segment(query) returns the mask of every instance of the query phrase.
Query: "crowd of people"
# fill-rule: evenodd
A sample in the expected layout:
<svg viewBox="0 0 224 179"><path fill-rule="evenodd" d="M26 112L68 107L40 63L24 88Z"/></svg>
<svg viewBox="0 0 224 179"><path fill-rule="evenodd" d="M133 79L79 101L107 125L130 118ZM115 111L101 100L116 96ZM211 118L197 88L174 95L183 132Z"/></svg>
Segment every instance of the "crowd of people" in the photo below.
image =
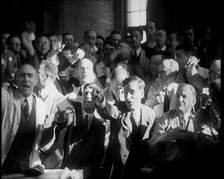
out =
<svg viewBox="0 0 224 179"><path fill-rule="evenodd" d="M34 22L26 23L26 29L18 35L11 32L6 32L1 35L1 62L2 108L1 129L2 133L1 154L1 175L20 173L30 176L37 176L43 174L46 169L63 169L60 178L87 179L112 179L172 177L179 179L180 175L191 177L198 175L205 177L210 174L214 177L219 175L219 165L221 150L221 68L222 47L213 36L211 27L206 27L198 38L192 26L187 26L180 31L167 31L163 29L159 29L154 21L149 21L148 25L147 38L143 44L143 29L137 27L132 29L125 35L115 29L106 38L92 29L86 31L82 34L84 41L78 43L72 33L67 32L63 34L48 33L37 36Z"/></svg>

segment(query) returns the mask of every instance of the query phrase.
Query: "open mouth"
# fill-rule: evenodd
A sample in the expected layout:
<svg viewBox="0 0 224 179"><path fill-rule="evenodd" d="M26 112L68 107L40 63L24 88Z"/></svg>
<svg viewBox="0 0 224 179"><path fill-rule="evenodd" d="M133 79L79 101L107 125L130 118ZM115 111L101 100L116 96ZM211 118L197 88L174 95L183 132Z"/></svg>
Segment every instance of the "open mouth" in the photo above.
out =
<svg viewBox="0 0 224 179"><path fill-rule="evenodd" d="M22 89L30 89L30 86L28 85L24 85L26 84L22 85Z"/></svg>

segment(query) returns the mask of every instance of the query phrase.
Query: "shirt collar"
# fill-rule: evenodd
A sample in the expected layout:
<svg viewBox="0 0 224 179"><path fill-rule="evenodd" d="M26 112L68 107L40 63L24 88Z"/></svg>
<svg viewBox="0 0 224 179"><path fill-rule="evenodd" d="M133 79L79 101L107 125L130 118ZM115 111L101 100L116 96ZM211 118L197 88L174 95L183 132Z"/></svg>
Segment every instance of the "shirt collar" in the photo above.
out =
<svg viewBox="0 0 224 179"><path fill-rule="evenodd" d="M48 85L44 88L40 90L40 95L43 100L53 91L54 91L55 87L56 88L54 84L50 84Z"/></svg>
<svg viewBox="0 0 224 179"><path fill-rule="evenodd" d="M137 50L136 48L136 53L138 57L141 52L141 48L140 46Z"/></svg>
<svg viewBox="0 0 224 179"><path fill-rule="evenodd" d="M132 111L131 110L130 115L134 117L136 124L139 125L141 117L141 108L137 109L139 110Z"/></svg>
<svg viewBox="0 0 224 179"><path fill-rule="evenodd" d="M169 92L173 90L175 83L172 83L167 87L164 88L167 89Z"/></svg>

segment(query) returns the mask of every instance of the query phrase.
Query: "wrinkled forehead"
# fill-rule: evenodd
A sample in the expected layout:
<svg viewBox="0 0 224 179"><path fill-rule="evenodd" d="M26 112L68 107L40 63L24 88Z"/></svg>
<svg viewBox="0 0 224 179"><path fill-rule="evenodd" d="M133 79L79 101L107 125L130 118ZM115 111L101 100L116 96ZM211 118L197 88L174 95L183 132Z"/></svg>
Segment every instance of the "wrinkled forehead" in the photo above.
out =
<svg viewBox="0 0 224 179"><path fill-rule="evenodd" d="M19 42L20 44L20 40L19 37L15 37L11 38L10 42L13 43Z"/></svg>
<svg viewBox="0 0 224 179"><path fill-rule="evenodd" d="M141 36L140 32L137 30L133 30L131 33L132 38L134 36Z"/></svg>
<svg viewBox="0 0 224 179"><path fill-rule="evenodd" d="M82 59L79 63L79 67L83 67L87 68L90 67L88 68L93 68L93 64L91 60L84 58L86 59Z"/></svg>
<svg viewBox="0 0 224 179"><path fill-rule="evenodd" d="M37 72L31 65L27 64L22 66L21 67L18 72L18 74L32 74L36 75L37 73Z"/></svg>
<svg viewBox="0 0 224 179"><path fill-rule="evenodd" d="M162 55L158 55L160 54L156 55L152 55L150 60L152 61L150 62L161 62L162 60Z"/></svg>
<svg viewBox="0 0 224 179"><path fill-rule="evenodd" d="M127 91L133 90L134 91L139 91L140 89L139 90L139 86L138 82L133 80L134 81L131 81L127 84L124 86L124 90Z"/></svg>
<svg viewBox="0 0 224 179"><path fill-rule="evenodd" d="M64 39L67 40L71 40L69 39L73 40L73 36L70 34L66 35L65 35Z"/></svg>
<svg viewBox="0 0 224 179"><path fill-rule="evenodd" d="M97 35L95 31L89 31L89 33L88 31L86 35L89 37L95 37L95 39Z"/></svg>
<svg viewBox="0 0 224 179"><path fill-rule="evenodd" d="M40 43L45 42L50 43L48 38L44 36L41 36L38 41Z"/></svg>
<svg viewBox="0 0 224 179"><path fill-rule="evenodd" d="M179 87L177 91L177 94L178 96L183 95L190 96L191 97L195 97L195 90L193 89L194 88L188 85L184 85L184 86Z"/></svg>

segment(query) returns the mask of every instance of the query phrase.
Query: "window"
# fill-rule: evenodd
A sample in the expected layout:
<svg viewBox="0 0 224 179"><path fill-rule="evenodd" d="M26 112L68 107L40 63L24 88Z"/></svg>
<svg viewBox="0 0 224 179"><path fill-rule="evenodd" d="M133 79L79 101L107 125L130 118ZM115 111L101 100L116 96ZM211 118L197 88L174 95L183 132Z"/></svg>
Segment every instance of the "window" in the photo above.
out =
<svg viewBox="0 0 224 179"><path fill-rule="evenodd" d="M145 26L146 24L147 15L146 11L147 5L148 0L127 0L127 26L130 27Z"/></svg>

